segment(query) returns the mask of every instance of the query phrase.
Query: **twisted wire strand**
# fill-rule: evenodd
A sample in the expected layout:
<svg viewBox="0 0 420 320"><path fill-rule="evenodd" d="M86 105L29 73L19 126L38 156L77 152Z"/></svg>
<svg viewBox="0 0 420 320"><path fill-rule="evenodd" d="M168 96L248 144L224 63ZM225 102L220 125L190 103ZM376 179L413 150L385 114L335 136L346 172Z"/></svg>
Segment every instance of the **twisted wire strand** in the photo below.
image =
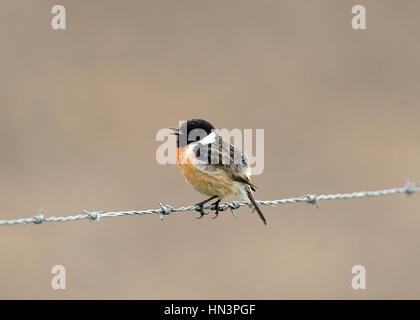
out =
<svg viewBox="0 0 420 320"><path fill-rule="evenodd" d="M31 218L26 218L11 220L0 220L0 226L4 226L22 224L40 224L44 222L64 222L80 220L94 220L99 222L102 218L111 218L123 216L129 216L151 214L159 214L162 221L164 215L169 215L170 213L181 212L195 211L200 208L194 205L176 208L169 205L164 205L159 202L160 208L155 209L124 211L107 212L101 211L92 211L82 210L82 214L60 217L45 217L42 208L39 214ZM378 197L399 194L403 194L410 195L414 193L420 192L420 182L414 183L408 181L404 187L372 191L366 191L347 193L313 195L311 194L298 197L276 200L256 201L258 205L269 206L274 206L282 204L305 203L314 204L319 209L319 200L333 200L352 199L366 197ZM254 208L251 204L245 201L233 201L219 205L219 211L224 211L230 209L233 215L236 216L234 209L238 209L242 206L248 206ZM203 209L216 209L211 205L206 205Z"/></svg>

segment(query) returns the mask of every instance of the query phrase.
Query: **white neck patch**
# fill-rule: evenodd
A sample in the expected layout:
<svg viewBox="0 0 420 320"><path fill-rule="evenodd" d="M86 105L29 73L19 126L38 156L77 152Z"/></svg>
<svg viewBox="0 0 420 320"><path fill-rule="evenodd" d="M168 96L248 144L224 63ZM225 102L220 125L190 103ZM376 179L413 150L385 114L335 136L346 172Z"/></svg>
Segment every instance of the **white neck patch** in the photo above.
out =
<svg viewBox="0 0 420 320"><path fill-rule="evenodd" d="M213 144L211 143L215 142L216 138L216 134L217 133L213 132L211 133L202 139L198 141L200 144L204 145Z"/></svg>

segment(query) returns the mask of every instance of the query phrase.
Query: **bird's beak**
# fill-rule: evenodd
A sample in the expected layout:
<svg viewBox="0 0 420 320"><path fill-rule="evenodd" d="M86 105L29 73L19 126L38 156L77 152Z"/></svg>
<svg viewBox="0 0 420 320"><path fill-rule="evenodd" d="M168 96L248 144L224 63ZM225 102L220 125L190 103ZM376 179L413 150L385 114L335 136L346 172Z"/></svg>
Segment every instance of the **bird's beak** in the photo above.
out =
<svg viewBox="0 0 420 320"><path fill-rule="evenodd" d="M179 130L180 132L179 128L168 128L175 131L175 132L170 133L174 135L179 135Z"/></svg>

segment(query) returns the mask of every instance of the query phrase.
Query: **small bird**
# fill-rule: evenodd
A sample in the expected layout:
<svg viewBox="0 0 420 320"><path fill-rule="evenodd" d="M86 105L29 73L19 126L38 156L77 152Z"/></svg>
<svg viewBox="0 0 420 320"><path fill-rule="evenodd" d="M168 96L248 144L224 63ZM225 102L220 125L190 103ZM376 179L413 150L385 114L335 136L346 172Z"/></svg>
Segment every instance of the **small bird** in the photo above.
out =
<svg viewBox="0 0 420 320"><path fill-rule="evenodd" d="M220 201L224 198L235 194L245 200L250 200L262 221L266 225L266 221L253 196L256 186L250 181L251 170L247 156L233 145L224 141L216 132L212 124L202 119L193 119L185 122L178 128L170 128L177 137L177 164L186 180L191 185L198 191L203 194L211 197L195 205L199 207L200 219L204 214L203 205L212 200L217 199L211 206L215 206L215 219L218 215Z"/></svg>

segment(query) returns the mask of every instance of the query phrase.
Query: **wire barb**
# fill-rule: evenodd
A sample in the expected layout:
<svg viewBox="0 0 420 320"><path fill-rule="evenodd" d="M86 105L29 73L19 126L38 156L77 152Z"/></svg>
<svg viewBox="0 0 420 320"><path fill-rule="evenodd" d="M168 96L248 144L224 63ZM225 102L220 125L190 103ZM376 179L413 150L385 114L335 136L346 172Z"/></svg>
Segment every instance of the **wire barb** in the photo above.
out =
<svg viewBox="0 0 420 320"><path fill-rule="evenodd" d="M196 211L197 206L191 206L176 208L169 205L164 205L159 201L160 208L136 211L123 211L115 212L93 211L82 210L82 214L73 216L57 217L44 217L42 208L38 215L31 218L27 218L12 220L0 220L0 226L34 223L35 224L40 224L44 222L63 222L88 219L92 221L100 221L101 218L110 218L122 216L128 216L150 214L159 214L161 220L163 220L163 215L167 215L176 212ZM319 200L335 200L352 199L366 197L376 197L400 194L412 195L414 193L420 192L420 182L412 183L408 180L403 188L397 188L373 191L365 191L341 194L317 195L310 194L299 197L276 200L256 201L257 204L265 206L274 206L282 204L292 204L302 202L312 204L319 208ZM233 201L219 206L219 211L225 211L229 209L236 218L235 210L243 206L248 206L253 207L249 202L243 201ZM208 205L203 208L209 210L213 208L212 205Z"/></svg>
<svg viewBox="0 0 420 320"><path fill-rule="evenodd" d="M43 209L40 209L39 215L33 217L32 220L33 218L33 223L36 224L41 224L44 220Z"/></svg>
<svg viewBox="0 0 420 320"><path fill-rule="evenodd" d="M404 188L405 189L404 191L407 195L408 196L414 193L415 191L415 189L418 184L419 183L411 183L409 179L408 181L407 179L406 184Z"/></svg>
<svg viewBox="0 0 420 320"><path fill-rule="evenodd" d="M166 205L162 205L162 204L160 201L159 204L161 208L160 217L161 221L163 221L163 215L168 215L172 212L173 208L172 206Z"/></svg>
<svg viewBox="0 0 420 320"><path fill-rule="evenodd" d="M101 212L91 212L86 210L82 210L82 212L88 215L88 217L91 221L95 221L100 222L100 216Z"/></svg>
<svg viewBox="0 0 420 320"><path fill-rule="evenodd" d="M317 209L319 209L319 205L318 196L314 195L307 195L303 196L307 199L306 201L307 203L315 205Z"/></svg>

